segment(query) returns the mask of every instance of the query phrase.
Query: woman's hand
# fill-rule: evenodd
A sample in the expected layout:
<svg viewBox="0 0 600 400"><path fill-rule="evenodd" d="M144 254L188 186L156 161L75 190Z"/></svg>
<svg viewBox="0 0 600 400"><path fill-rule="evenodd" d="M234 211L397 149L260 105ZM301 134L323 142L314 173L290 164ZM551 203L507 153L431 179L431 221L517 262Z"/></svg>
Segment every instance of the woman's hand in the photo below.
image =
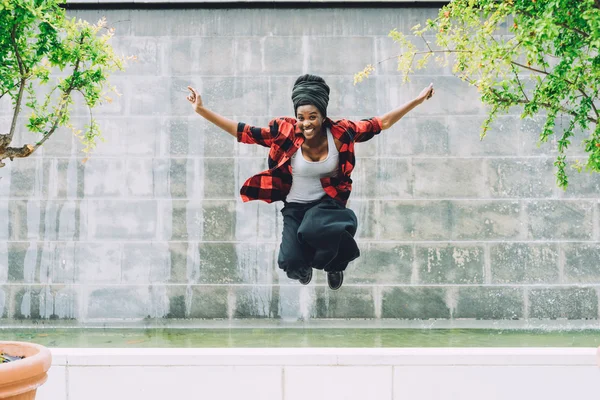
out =
<svg viewBox="0 0 600 400"><path fill-rule="evenodd" d="M430 83L430 85L421 91L421 92L417 98L417 100L421 103L429 99L434 95L435 91L433 87L433 83Z"/></svg>
<svg viewBox="0 0 600 400"><path fill-rule="evenodd" d="M192 103L195 112L199 113L202 108L203 108L203 104L202 99L199 93L193 88L189 86L187 88L189 89L191 93L186 97L189 102Z"/></svg>

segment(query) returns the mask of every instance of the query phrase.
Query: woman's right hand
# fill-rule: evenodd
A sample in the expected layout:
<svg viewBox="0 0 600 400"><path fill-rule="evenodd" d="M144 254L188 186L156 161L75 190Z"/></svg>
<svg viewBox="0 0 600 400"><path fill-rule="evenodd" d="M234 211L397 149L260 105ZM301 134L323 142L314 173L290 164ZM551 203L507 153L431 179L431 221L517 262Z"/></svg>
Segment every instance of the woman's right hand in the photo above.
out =
<svg viewBox="0 0 600 400"><path fill-rule="evenodd" d="M193 88L189 86L188 87L188 91L189 89L191 93L186 97L189 102L192 103L195 112L199 113L202 108L203 108L203 104L202 99L199 93Z"/></svg>

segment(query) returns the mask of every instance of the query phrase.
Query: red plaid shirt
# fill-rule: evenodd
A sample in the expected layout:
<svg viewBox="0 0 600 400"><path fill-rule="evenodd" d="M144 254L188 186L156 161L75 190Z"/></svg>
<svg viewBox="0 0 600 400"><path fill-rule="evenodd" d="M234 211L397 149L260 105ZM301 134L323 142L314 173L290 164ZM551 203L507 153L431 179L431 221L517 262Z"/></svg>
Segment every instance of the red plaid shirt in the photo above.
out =
<svg viewBox="0 0 600 400"><path fill-rule="evenodd" d="M268 203L285 199L291 189L292 177L291 157L301 146L305 139L295 118L282 117L273 119L266 128L253 127L244 123L238 123L237 138L239 142L250 144L258 144L270 148L268 159L268 165L269 169L251 177L243 185L240 191L243 201L262 200ZM342 143L339 153L339 170L337 176L333 177L322 178L321 183L326 194L345 205L350 195L352 187L351 173L355 165L354 142L365 142L381 131L381 120L377 117L373 118L357 121L342 120L332 121L327 117L324 126L329 127L333 136Z"/></svg>

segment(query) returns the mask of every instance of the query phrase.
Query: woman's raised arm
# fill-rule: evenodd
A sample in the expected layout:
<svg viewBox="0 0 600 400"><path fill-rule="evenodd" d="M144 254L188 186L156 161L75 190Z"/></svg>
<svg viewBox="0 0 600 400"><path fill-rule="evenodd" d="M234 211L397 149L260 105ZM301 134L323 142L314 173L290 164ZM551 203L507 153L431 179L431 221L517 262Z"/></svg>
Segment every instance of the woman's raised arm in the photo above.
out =
<svg viewBox="0 0 600 400"><path fill-rule="evenodd" d="M200 95L197 90L189 86L188 87L191 93L187 96L187 100L193 105L194 111L212 123L225 131L231 135L237 138L237 133L238 123L234 121L224 117L219 114L207 109L203 105L202 99Z"/></svg>

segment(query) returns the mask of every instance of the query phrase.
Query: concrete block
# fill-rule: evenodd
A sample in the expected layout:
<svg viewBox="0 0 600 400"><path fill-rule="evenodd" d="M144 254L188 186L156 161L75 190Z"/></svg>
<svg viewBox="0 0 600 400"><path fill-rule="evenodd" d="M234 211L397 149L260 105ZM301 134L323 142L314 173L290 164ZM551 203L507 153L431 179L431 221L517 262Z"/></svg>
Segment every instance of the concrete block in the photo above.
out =
<svg viewBox="0 0 600 400"><path fill-rule="evenodd" d="M413 258L414 260L412 245L405 245L397 243L381 243L373 242L363 243L359 242L359 246L361 253L361 257L354 261L349 265L344 277L345 282L356 284L384 284L388 285L399 284L407 284L411 282Z"/></svg>
<svg viewBox="0 0 600 400"><path fill-rule="evenodd" d="M124 197L143 198L152 198L155 194L155 187L154 160L150 159L134 158L125 160L124 171L126 175Z"/></svg>
<svg viewBox="0 0 600 400"><path fill-rule="evenodd" d="M77 267L75 255L76 243L78 242L70 241L65 242L50 242L44 243L42 257L42 259L48 263L47 269L51 272L51 282L56 283L76 283L77 275Z"/></svg>
<svg viewBox="0 0 600 400"><path fill-rule="evenodd" d="M553 173L553 160L547 159L523 159L519 160L509 159L491 159L486 161L486 165L488 173L489 188L493 197L518 197L539 198L552 197L555 190L555 179Z"/></svg>
<svg viewBox="0 0 600 400"><path fill-rule="evenodd" d="M127 60L124 71L116 71L113 76L159 76L163 75L162 64L163 66L161 47L167 47L156 37L142 37L115 35L112 41L112 45L115 52L118 56L125 57L136 57L132 60Z"/></svg>
<svg viewBox="0 0 600 400"><path fill-rule="evenodd" d="M164 156L212 157L230 157L234 155L235 139L224 131L208 122L198 115L189 117L172 117L167 119L165 131L163 134L164 148Z"/></svg>
<svg viewBox="0 0 600 400"><path fill-rule="evenodd" d="M598 296L595 289L590 287L558 288L531 289L529 292L529 317L543 319L567 319L571 320L592 319L598 319Z"/></svg>
<svg viewBox="0 0 600 400"><path fill-rule="evenodd" d="M268 106L266 122L271 118L283 116L288 116L295 117L295 112L291 98L292 88L298 76L270 76L267 78L268 86L268 92L267 94L269 102ZM333 111L332 104L333 99L330 95L330 102L328 108L328 116L333 116L332 111ZM334 92L330 82L326 79L332 94L337 92ZM258 124L258 122L247 121L249 122L247 123ZM236 115L242 115L240 112L236 111Z"/></svg>
<svg viewBox="0 0 600 400"><path fill-rule="evenodd" d="M54 199L75 198L83 198L85 186L85 164L79 159L73 157L68 159L62 158L57 158L43 159L43 169L48 172L48 178L47 183L42 188L42 194L44 198Z"/></svg>
<svg viewBox="0 0 600 400"><path fill-rule="evenodd" d="M172 158L167 160L169 164L168 179L168 186L169 192L167 196L174 199L179 198L185 199L190 198L202 198L204 191L204 164L203 160L188 158Z"/></svg>
<svg viewBox="0 0 600 400"><path fill-rule="evenodd" d="M351 195L349 202L347 203L347 207L353 210L357 218L358 224L358 228L354 239L372 239L376 237L376 232L378 221L379 205L378 201L363 199L354 199Z"/></svg>
<svg viewBox="0 0 600 400"><path fill-rule="evenodd" d="M451 203L447 201L435 201L424 200L420 201L393 201L377 202L381 209L380 213L376 215L374 222L379 232L377 238L385 240L443 240L450 235L450 207Z"/></svg>
<svg viewBox="0 0 600 400"><path fill-rule="evenodd" d="M515 239L520 237L523 229L524 223L521 219L520 212L520 204L515 201L496 201L476 200L468 201L456 200L451 202L451 238L458 240L507 239Z"/></svg>
<svg viewBox="0 0 600 400"><path fill-rule="evenodd" d="M452 314L453 318L465 318L489 320L514 319L520 319L524 318L524 306L523 293L521 289L508 287L463 287L458 289L458 299L456 299L455 308Z"/></svg>
<svg viewBox="0 0 600 400"><path fill-rule="evenodd" d="M52 320L61 319L72 319L78 316L74 311L76 308L76 293L71 289L64 288L62 285L53 285L37 286L13 285L11 288L10 300L5 304L11 304L12 308L9 312L8 317L17 320L29 319L31 320L48 319Z"/></svg>
<svg viewBox="0 0 600 400"><path fill-rule="evenodd" d="M167 242L169 254L168 253L169 258L167 262L170 267L168 278L162 281L166 283L183 283L187 282L188 246L194 246L194 243L184 242Z"/></svg>
<svg viewBox="0 0 600 400"><path fill-rule="evenodd" d="M111 286L107 287L95 286L90 286L88 289L87 319L112 319L116 318L123 319L141 319L150 316L151 304L150 291L148 286Z"/></svg>
<svg viewBox="0 0 600 400"><path fill-rule="evenodd" d="M565 261L564 269L565 281L571 283L588 283L595 284L600 283L600 245L593 243L588 244L582 243L565 243L561 246L564 253Z"/></svg>
<svg viewBox="0 0 600 400"><path fill-rule="evenodd" d="M0 287L0 319L6 319L8 316L9 311L8 308L8 304L7 300L9 300L10 291L10 287L6 286L5 287L1 286Z"/></svg>
<svg viewBox="0 0 600 400"><path fill-rule="evenodd" d="M187 100L185 100L185 93L181 93L177 98L177 102L173 101L173 87L178 81L175 79L168 79L158 76L148 76L144 77L127 77L131 88L128 94L128 113L133 116L164 116L174 114L176 110L181 109ZM189 103L185 110L189 112ZM171 98L171 102L166 100Z"/></svg>
<svg viewBox="0 0 600 400"><path fill-rule="evenodd" d="M412 159L412 166L415 179L414 188L414 192L415 196L428 198L469 197L481 197L485 195L484 180L484 176L482 172L482 159L436 159Z"/></svg>
<svg viewBox="0 0 600 400"><path fill-rule="evenodd" d="M519 128L521 139L520 143L521 147L521 153L524 155L545 155L553 157L557 156L558 152L558 142L561 138L565 129L568 127L569 121L566 119L557 118L553 133L545 143L540 143L540 136L547 118L543 115L532 117L520 120ZM582 156L586 154L582 142L589 135L576 128L574 132L574 136L569 139L571 143L565 153L569 156Z"/></svg>
<svg viewBox="0 0 600 400"><path fill-rule="evenodd" d="M56 286L55 290L52 292L53 298L53 303L52 314L48 317L51 319L58 319L71 320L79 318L80 289L68 286ZM50 298L47 296L47 308L50 304Z"/></svg>
<svg viewBox="0 0 600 400"><path fill-rule="evenodd" d="M254 23L247 25L255 25L258 27L253 31L254 35L263 36L290 36L299 37L317 35L330 36L334 34L334 27L336 14L334 9L323 8L317 9L306 8L292 11L284 9L277 9L267 13L261 12L261 10L255 10L250 14L245 14L244 19ZM318 51L318 49L311 49L311 51ZM254 20L247 18L257 18ZM259 14L265 14L263 17Z"/></svg>
<svg viewBox="0 0 600 400"><path fill-rule="evenodd" d="M418 266L419 276L419 282L426 284L466 284L483 283L484 267L484 250L482 246L461 246L453 245L436 245L416 246L416 261Z"/></svg>
<svg viewBox="0 0 600 400"><path fill-rule="evenodd" d="M245 203L239 198L237 189L242 185L238 184L236 188L235 217L235 235L236 241L243 242L270 241L275 242L279 240L283 225L283 218L280 213L281 208L283 208L283 203L270 204L260 201L247 202Z"/></svg>
<svg viewBox="0 0 600 400"><path fill-rule="evenodd" d="M285 60L284 56L278 59L267 59L265 54L266 50L265 37L240 37L234 39L233 46L231 52L231 60L236 60L232 64L234 71L233 75L240 76L252 76L265 75L265 73L271 73L271 69L266 66L274 66L279 62ZM281 38L289 41L293 38ZM290 52L289 45L286 50ZM301 61L299 64L301 69Z"/></svg>
<svg viewBox="0 0 600 400"><path fill-rule="evenodd" d="M238 287L232 288L235 298L235 310L233 314L234 318L272 318L278 316L278 301L273 295L274 286L261 286L255 285L251 287Z"/></svg>
<svg viewBox="0 0 600 400"><path fill-rule="evenodd" d="M235 162L235 158L220 158L216 159L208 158L203 159L204 165L204 198L232 199L236 197L237 191L235 185L234 171L236 170Z"/></svg>
<svg viewBox="0 0 600 400"><path fill-rule="evenodd" d="M343 118L346 116L353 115L375 116L379 115L377 100L379 93L377 82L379 78L371 79L364 81L359 85L353 85L353 77L351 73L347 75L333 75L335 72L330 75L323 74L322 76L330 87L330 99L327 111L328 115ZM287 91L291 96L291 88Z"/></svg>
<svg viewBox="0 0 600 400"><path fill-rule="evenodd" d="M508 156L512 157L518 154L519 150L519 146L517 126L517 121L516 117L510 116L505 116L497 117L484 138L480 138L482 131L482 125L487 116L448 116L449 151L452 156Z"/></svg>
<svg viewBox="0 0 600 400"><path fill-rule="evenodd" d="M478 101L471 100L480 96L477 90L454 76L438 76L434 78L427 76L413 76L408 83L402 84L402 76L400 74L387 76L375 76L356 86L362 86L367 82L378 81L375 90L377 94L377 108L379 113L385 113L417 97L423 89L433 82L436 89L435 98L424 103L411 111L411 117L423 117L427 118L433 113L440 115L486 115L485 107Z"/></svg>
<svg viewBox="0 0 600 400"><path fill-rule="evenodd" d="M533 201L526 203L525 208L528 220L528 237L532 239L556 239L589 240L593 237L593 204L589 202L579 201L573 201L548 200L544 201Z"/></svg>
<svg viewBox="0 0 600 400"><path fill-rule="evenodd" d="M568 186L565 191L559 190L560 197L569 198L587 198L598 199L600 191L600 173L583 171L580 173L575 170L567 168ZM576 159L568 159L567 163L574 163ZM584 162L580 158L579 161Z"/></svg>
<svg viewBox="0 0 600 400"><path fill-rule="evenodd" d="M123 249L123 244L118 242L78 242L75 247L76 277L76 282L83 283L118 283L122 281L122 273L121 264Z"/></svg>
<svg viewBox="0 0 600 400"><path fill-rule="evenodd" d="M210 284L219 284L240 283L237 255L235 244L231 243L200 243L198 248L199 254L199 283Z"/></svg>
<svg viewBox="0 0 600 400"><path fill-rule="evenodd" d="M93 158L85 162L84 173L84 196L89 197L120 197L124 195L126 190L127 178L125 171L125 160L117 159L97 158Z"/></svg>
<svg viewBox="0 0 600 400"><path fill-rule="evenodd" d="M218 75L233 75L238 61L235 51L235 38L231 37L208 37L170 37L167 49L169 70L171 74L177 76L192 76L199 75L203 76ZM242 50L240 56L243 56L244 52Z"/></svg>
<svg viewBox="0 0 600 400"><path fill-rule="evenodd" d="M40 203L41 207L39 217L39 224L36 230L39 230L39 238L47 240L77 240L83 237L86 229L85 204L79 201L72 201L55 200Z"/></svg>
<svg viewBox="0 0 600 400"><path fill-rule="evenodd" d="M231 200L207 200L203 202L203 239L206 240L227 241L234 240L235 236L235 202Z"/></svg>
<svg viewBox="0 0 600 400"><path fill-rule="evenodd" d="M203 212L203 205L201 201L173 201L171 210L169 210L171 220L170 229L170 235L166 232L162 233L169 236L164 238L168 240L200 240L202 237L204 229Z"/></svg>
<svg viewBox="0 0 600 400"><path fill-rule="evenodd" d="M186 315L189 318L212 318L223 319L228 318L229 313L228 306L228 288L221 286L209 286L196 285L189 286L185 293L185 298L187 310Z"/></svg>
<svg viewBox="0 0 600 400"><path fill-rule="evenodd" d="M42 202L34 200L10 200L8 204L8 235L10 240L23 240L38 239L41 237L40 226L40 218L43 206Z"/></svg>
<svg viewBox="0 0 600 400"><path fill-rule="evenodd" d="M9 196L15 198L28 198L40 195L40 190L44 183L43 179L42 162L40 158L27 158L23 159L18 159L12 163L11 167L10 186Z"/></svg>
<svg viewBox="0 0 600 400"><path fill-rule="evenodd" d="M113 158L115 155L122 156L130 156L153 157L159 154L160 136L165 129L162 116L153 116L149 110L145 115L135 116L130 114L123 117L114 117L109 119L104 117L99 117L97 121L100 127L104 141L97 141L97 145L91 153L92 157L108 156ZM77 152L82 156L82 146L79 142Z"/></svg>
<svg viewBox="0 0 600 400"><path fill-rule="evenodd" d="M244 284L272 284L276 276L278 265L276 261L279 249L279 243L265 243L260 242L256 243L236 243L235 247L237 262L235 273Z"/></svg>
<svg viewBox="0 0 600 400"><path fill-rule="evenodd" d="M224 77L207 77L202 79L201 83L197 88L201 93L204 104L213 111L225 115L240 115L244 116L261 115L267 115L268 107L268 79L265 77L236 77L226 76ZM190 83L179 80L173 80L172 97L173 109L182 110L180 113L189 114L189 104L183 105L183 101L187 102L185 93L179 93Z"/></svg>
<svg viewBox="0 0 600 400"><path fill-rule="evenodd" d="M373 37L344 37L312 36L307 38L303 38L303 51L311 70L318 75L352 75L359 71L363 70L366 64L373 62L375 50L375 42ZM298 47L302 45L296 41ZM322 56L327 53L326 57Z"/></svg>
<svg viewBox="0 0 600 400"><path fill-rule="evenodd" d="M153 200L119 201L110 200L94 200L89 202L89 212L88 216L89 230L89 235L91 239L105 239L112 240L133 239L144 240L155 239L157 236L157 202Z"/></svg>
<svg viewBox="0 0 600 400"><path fill-rule="evenodd" d="M254 45L259 44L263 51L257 54L261 54L263 58L260 60L251 59L250 64L246 61L243 65L243 68L238 69L238 73L250 73L274 75L290 75L295 77L299 76L309 71L304 71L304 61L314 49L305 49L303 46L306 41L304 37L284 37L266 36L259 39L253 39ZM248 47L243 47L244 43L237 39L238 51L243 48L247 54ZM255 56L257 53L251 52Z"/></svg>
<svg viewBox="0 0 600 400"><path fill-rule="evenodd" d="M5 244L9 239L9 227L11 223L8 212L9 210L9 200L0 200L0 220L3 221L0 225L0 242Z"/></svg>
<svg viewBox="0 0 600 400"><path fill-rule="evenodd" d="M506 284L523 283L544 283L548 284L559 283L559 258L557 245L548 243L544 244L526 243L504 243L490 246L490 251L492 279L492 283Z"/></svg>
<svg viewBox="0 0 600 400"><path fill-rule="evenodd" d="M383 290L382 305L382 318L417 319L450 318L450 309L446 303L446 289L442 287L388 287Z"/></svg>
<svg viewBox="0 0 600 400"><path fill-rule="evenodd" d="M127 283L159 283L167 281L169 277L171 260L168 243L162 242L147 242L145 243L123 243L121 262L121 281Z"/></svg>
<svg viewBox="0 0 600 400"><path fill-rule="evenodd" d="M395 125L387 131L383 132L377 138L379 146L378 154L383 156L387 155L392 156L441 156L449 154L448 122L447 118L443 116L429 116L426 118L418 118L406 116Z"/></svg>
<svg viewBox="0 0 600 400"><path fill-rule="evenodd" d="M407 198L412 196L413 177L408 160L404 159L386 158L370 158L359 160L352 174L353 184L352 198Z"/></svg>
<svg viewBox="0 0 600 400"><path fill-rule="evenodd" d="M348 287L344 288L339 291L333 291L326 287L318 287L316 290L316 318L375 318L375 308L372 289L369 287Z"/></svg>
<svg viewBox="0 0 600 400"><path fill-rule="evenodd" d="M5 267L7 272L6 275L7 282L22 283L29 282L27 283L39 282L39 275L36 277L37 268L36 268L38 256L38 247L36 242L8 242L6 247L8 252Z"/></svg>
<svg viewBox="0 0 600 400"><path fill-rule="evenodd" d="M166 120L166 131L163 138L165 144L163 156L202 156L204 151L202 137L198 128L194 134L190 134L190 128L192 124L192 117L171 117ZM208 123L199 119L196 122L199 129Z"/></svg>

